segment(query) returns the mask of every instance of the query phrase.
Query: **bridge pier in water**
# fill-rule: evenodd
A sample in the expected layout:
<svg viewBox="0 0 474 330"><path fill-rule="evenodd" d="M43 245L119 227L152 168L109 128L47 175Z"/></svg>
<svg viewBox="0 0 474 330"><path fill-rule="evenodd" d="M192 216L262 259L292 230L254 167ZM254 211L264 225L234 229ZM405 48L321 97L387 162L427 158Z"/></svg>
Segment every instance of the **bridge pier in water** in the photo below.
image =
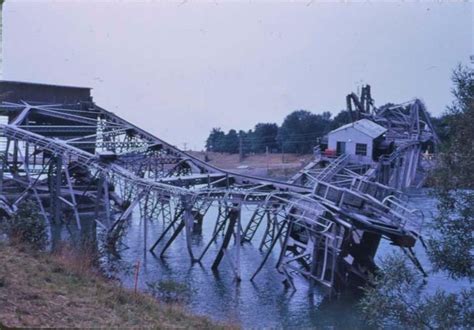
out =
<svg viewBox="0 0 474 330"><path fill-rule="evenodd" d="M95 237L96 225L107 232L109 246L114 246L125 233L134 210L138 208L143 222L144 248L164 257L178 236L184 235L191 263L201 262L213 244L219 244L210 269L217 271L227 258L237 281L243 278L240 268L240 249L243 244L255 244L263 254L258 267L250 278L256 282L259 271L267 266L270 254L279 255L276 268L292 287L295 277L300 276L331 289L339 289L355 282L365 282L376 268L374 258L381 239L388 239L395 245L409 250L420 236L423 219L419 212L408 208L402 199L403 189L415 184L424 145L438 141L420 100L388 107L375 108L371 102L356 102L356 110L351 109L354 120L350 129L368 122L382 128L384 133L373 138L374 156L361 157L344 152L339 155L319 153L315 159L287 182L238 174L219 169L171 145L95 104L87 88L55 86L36 84L0 82L0 87L13 90L8 101L0 103L0 114L9 117L9 124L0 124L1 136L5 141L0 172L0 192L5 212L11 214L24 198L30 197L37 202L43 216L54 223L65 222L75 226L84 233ZM199 235L204 222L213 221L213 233L200 252L191 243L193 235ZM148 221L162 221L164 230L152 242L148 242ZM43 99L25 99L24 89L42 91L31 95L42 95ZM81 220L81 214L93 214L94 220L86 225ZM244 217L242 208L250 208L254 211L249 218ZM215 208L217 216L212 218L208 213L209 208ZM263 231L262 239L256 243L256 231ZM65 220L64 212L70 212L72 219ZM365 89L364 98L371 97ZM348 100L354 100L358 96L352 95ZM66 100L59 105L57 99Z"/></svg>

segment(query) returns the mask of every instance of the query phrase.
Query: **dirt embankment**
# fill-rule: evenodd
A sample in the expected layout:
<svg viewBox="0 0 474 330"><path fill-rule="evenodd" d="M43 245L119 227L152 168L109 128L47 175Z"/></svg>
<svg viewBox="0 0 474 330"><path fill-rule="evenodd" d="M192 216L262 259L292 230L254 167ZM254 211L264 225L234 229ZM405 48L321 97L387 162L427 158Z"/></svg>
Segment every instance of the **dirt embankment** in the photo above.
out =
<svg viewBox="0 0 474 330"><path fill-rule="evenodd" d="M261 154L247 155L241 161L238 154L232 154L208 152L187 151L192 155L222 169L237 172L244 174L266 177L276 178L284 180L289 178L313 159L313 155L281 154Z"/></svg>
<svg viewBox="0 0 474 330"><path fill-rule="evenodd" d="M77 327L81 328L100 327L116 327L127 328L131 327L176 328L208 328L212 329L225 328L203 317L194 316L185 312L181 307L160 303L152 297L144 294L136 294L102 278L85 267L69 255L51 255L46 253L31 251L24 247L15 247L0 243L0 329L6 327Z"/></svg>

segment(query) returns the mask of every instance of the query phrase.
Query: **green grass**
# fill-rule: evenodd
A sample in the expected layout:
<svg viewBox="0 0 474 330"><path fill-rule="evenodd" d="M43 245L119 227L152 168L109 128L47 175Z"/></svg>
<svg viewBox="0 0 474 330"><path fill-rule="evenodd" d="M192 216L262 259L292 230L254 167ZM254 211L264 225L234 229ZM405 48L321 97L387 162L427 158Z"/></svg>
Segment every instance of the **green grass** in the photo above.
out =
<svg viewBox="0 0 474 330"><path fill-rule="evenodd" d="M217 324L204 317L190 315L179 306L161 303L152 297L144 294L136 294L127 290L91 271L74 265L74 259L63 255L52 255L45 253L31 251L24 247L0 245L0 327L60 327L123 327L188 328L222 329L231 327Z"/></svg>

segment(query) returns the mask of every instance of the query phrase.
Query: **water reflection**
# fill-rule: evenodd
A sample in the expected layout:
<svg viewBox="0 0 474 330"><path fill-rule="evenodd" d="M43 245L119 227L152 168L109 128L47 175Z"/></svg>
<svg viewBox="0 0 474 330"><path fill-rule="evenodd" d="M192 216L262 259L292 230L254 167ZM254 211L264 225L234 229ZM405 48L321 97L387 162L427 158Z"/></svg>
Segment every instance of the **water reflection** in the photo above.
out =
<svg viewBox="0 0 474 330"><path fill-rule="evenodd" d="M171 245L162 259L158 256L167 239L159 243L155 254L149 253L145 247L145 241L148 249L165 229L162 221L152 221L147 224L147 238L144 237L144 222L136 212L133 217L123 242L125 247L117 258L106 254L102 260L107 269L120 279L125 286L134 287L134 267L139 261L141 265L138 281L139 289L147 290L148 284L163 280L172 280L189 285L191 294L186 303L187 308L195 313L209 316L214 319L240 324L245 327L313 327L366 328L356 307L357 297L350 292L346 292L337 297L328 297L319 286L310 287L304 279L295 280L297 291L289 290L281 283L285 278L274 269L278 258L278 248L270 255L268 262L252 283L250 278L259 265L265 255L257 249L264 228L258 230L253 244L244 244L240 251L242 281L238 283L228 262L224 260L221 264L218 272L212 272L211 266L222 241L222 235L217 242L212 244L201 263L192 263L187 250L184 232ZM217 210L211 208L203 221L202 231L193 234L192 243L194 253L197 257L211 238L217 214ZM423 210L428 223L436 206L436 201L424 193L418 193L411 198L412 205ZM433 292L439 285L451 292L468 283L449 281L443 273L430 276L428 288ZM77 237L73 230L69 233L62 227L53 229L53 237ZM423 266L428 267L427 257L421 245L417 243L415 250ZM383 240L377 255L382 256L395 248ZM83 226L82 235L89 235L96 230L95 223L90 220L89 225ZM242 216L244 227L250 218L252 210L244 208ZM228 251L234 254L232 241ZM172 234L168 233L167 238Z"/></svg>

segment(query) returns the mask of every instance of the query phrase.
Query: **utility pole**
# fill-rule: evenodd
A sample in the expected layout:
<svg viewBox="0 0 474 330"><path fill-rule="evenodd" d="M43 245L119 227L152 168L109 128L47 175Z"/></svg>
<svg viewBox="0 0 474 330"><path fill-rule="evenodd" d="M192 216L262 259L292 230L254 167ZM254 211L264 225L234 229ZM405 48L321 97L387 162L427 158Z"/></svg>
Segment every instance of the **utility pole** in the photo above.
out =
<svg viewBox="0 0 474 330"><path fill-rule="evenodd" d="M284 144L282 140L281 145L281 160L283 164L285 162L284 155Z"/></svg>
<svg viewBox="0 0 474 330"><path fill-rule="evenodd" d="M267 173L269 169L269 149L267 145L266 147L266 155L267 169Z"/></svg>
<svg viewBox="0 0 474 330"><path fill-rule="evenodd" d="M244 157L243 151L242 134L239 134L239 162L242 162Z"/></svg>

